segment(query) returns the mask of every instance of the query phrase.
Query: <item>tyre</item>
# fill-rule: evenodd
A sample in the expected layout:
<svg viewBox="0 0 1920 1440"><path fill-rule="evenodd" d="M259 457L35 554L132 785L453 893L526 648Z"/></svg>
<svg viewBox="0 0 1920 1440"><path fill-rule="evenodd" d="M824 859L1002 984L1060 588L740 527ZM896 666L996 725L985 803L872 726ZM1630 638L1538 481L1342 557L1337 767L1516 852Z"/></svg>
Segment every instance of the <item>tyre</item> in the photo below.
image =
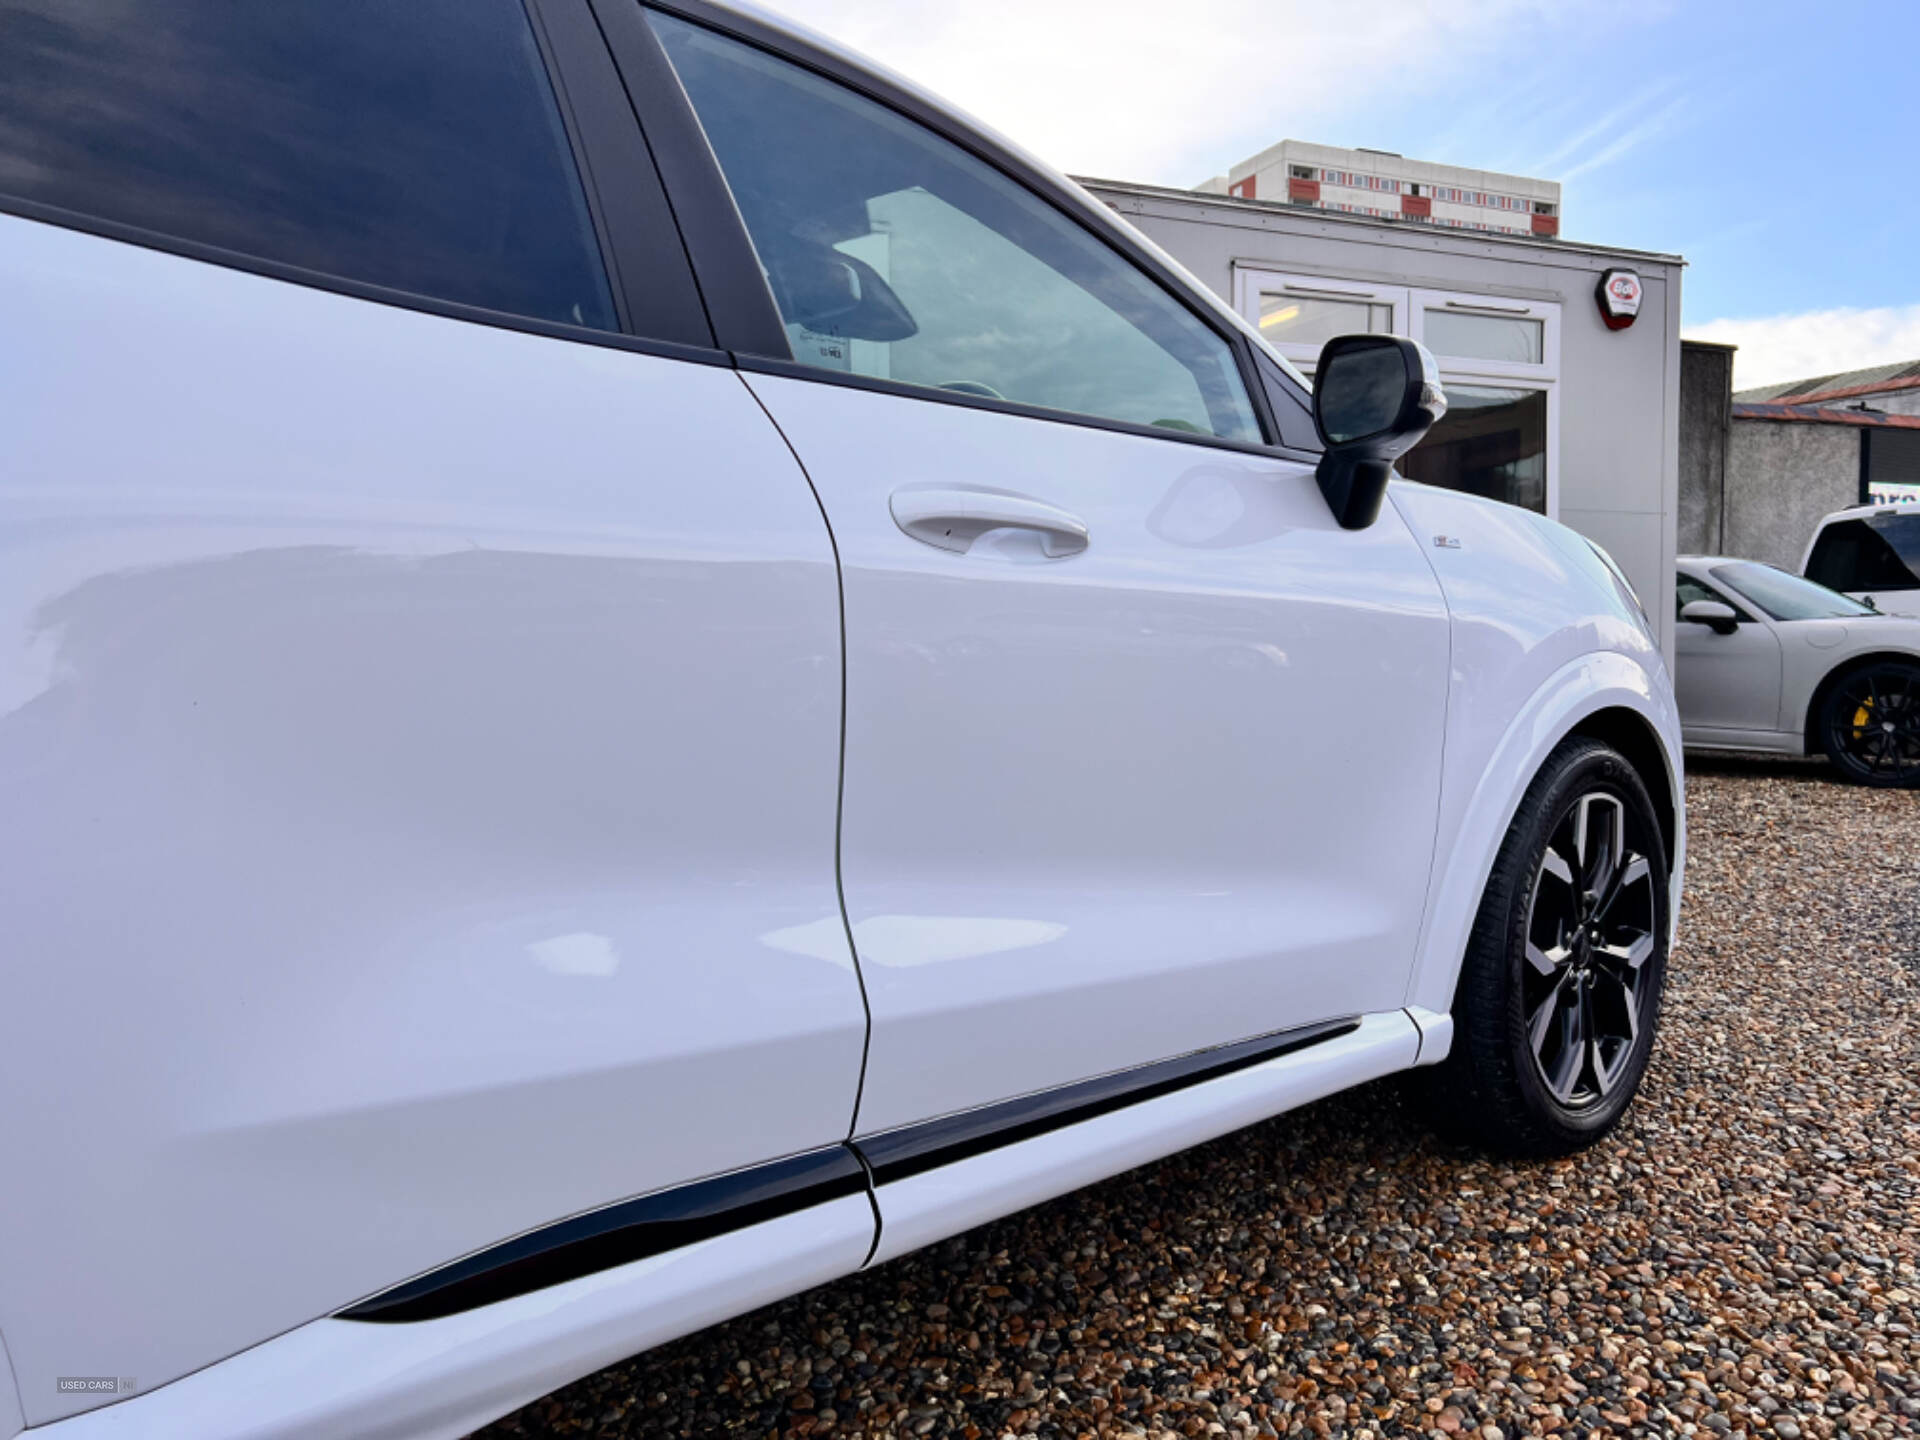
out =
<svg viewBox="0 0 1920 1440"><path fill-rule="evenodd" d="M1439 1127L1459 1138L1514 1156L1561 1156L1592 1144L1615 1128L1640 1084L1654 1040L1667 960L1669 864L1657 815L1638 773L1617 751L1594 739L1573 736L1554 751L1528 790L1497 855L1469 941L1453 1004L1454 1038L1450 1056L1433 1071L1420 1096Z"/></svg>
<svg viewBox="0 0 1920 1440"><path fill-rule="evenodd" d="M1854 782L1883 788L1920 786L1920 665L1895 660L1871 663L1844 675L1832 686L1821 706L1816 737L1838 773Z"/></svg>

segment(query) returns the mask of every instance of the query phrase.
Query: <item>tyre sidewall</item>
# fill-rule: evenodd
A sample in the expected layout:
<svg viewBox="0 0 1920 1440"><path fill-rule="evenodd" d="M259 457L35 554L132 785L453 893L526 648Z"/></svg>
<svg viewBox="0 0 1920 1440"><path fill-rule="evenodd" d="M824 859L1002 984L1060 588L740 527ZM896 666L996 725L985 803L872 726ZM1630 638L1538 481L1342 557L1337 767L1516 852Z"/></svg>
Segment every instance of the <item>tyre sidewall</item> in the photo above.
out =
<svg viewBox="0 0 1920 1440"><path fill-rule="evenodd" d="M1658 819L1643 782L1624 758L1598 741L1564 746L1544 770L1520 819L1526 830L1514 837L1522 843L1505 848L1502 858L1513 870L1502 889L1509 901L1504 920L1505 993L1504 1039L1512 1072L1529 1119L1543 1131L1544 1148L1559 1150L1586 1145L1613 1128L1634 1097L1645 1072L1655 1040L1664 985L1670 923L1669 869ZM1539 1074L1529 1045L1524 1007L1524 968L1533 889L1546 847L1575 800L1596 790L1615 795L1625 806L1653 870L1655 950L1641 968L1646 988L1636 1046L1610 1094L1592 1104L1572 1109L1555 1100Z"/></svg>
<svg viewBox="0 0 1920 1440"><path fill-rule="evenodd" d="M1838 711L1843 702L1843 692L1846 682L1868 673L1882 670L1907 675L1920 672L1920 666L1911 666L1892 661L1879 661L1844 671L1834 682L1819 707L1818 726L1818 743L1836 772L1851 782L1875 788L1912 788L1920 785L1920 779L1877 775L1854 759L1840 743L1836 731L1841 728Z"/></svg>

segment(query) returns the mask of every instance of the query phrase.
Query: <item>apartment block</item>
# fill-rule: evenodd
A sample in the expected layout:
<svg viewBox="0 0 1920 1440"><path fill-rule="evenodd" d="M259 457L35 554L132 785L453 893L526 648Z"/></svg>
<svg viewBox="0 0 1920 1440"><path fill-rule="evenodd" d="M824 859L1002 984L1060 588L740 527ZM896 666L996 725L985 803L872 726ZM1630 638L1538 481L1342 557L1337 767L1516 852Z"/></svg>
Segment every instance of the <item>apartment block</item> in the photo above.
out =
<svg viewBox="0 0 1920 1440"><path fill-rule="evenodd" d="M1561 187L1557 182L1414 160L1392 152L1344 148L1285 139L1197 189L1244 198L1286 202L1306 207L1490 233L1558 237L1561 217Z"/></svg>

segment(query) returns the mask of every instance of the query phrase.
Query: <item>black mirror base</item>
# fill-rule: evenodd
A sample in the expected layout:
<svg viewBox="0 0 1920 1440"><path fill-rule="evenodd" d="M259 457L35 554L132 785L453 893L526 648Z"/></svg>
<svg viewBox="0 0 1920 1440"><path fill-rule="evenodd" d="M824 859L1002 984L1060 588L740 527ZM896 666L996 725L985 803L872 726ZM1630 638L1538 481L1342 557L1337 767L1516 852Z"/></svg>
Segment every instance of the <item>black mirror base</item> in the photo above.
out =
<svg viewBox="0 0 1920 1440"><path fill-rule="evenodd" d="M1336 522L1344 529L1355 530L1367 528L1377 519L1392 472L1390 463L1379 459L1359 457L1332 449L1324 454L1316 471L1316 478Z"/></svg>

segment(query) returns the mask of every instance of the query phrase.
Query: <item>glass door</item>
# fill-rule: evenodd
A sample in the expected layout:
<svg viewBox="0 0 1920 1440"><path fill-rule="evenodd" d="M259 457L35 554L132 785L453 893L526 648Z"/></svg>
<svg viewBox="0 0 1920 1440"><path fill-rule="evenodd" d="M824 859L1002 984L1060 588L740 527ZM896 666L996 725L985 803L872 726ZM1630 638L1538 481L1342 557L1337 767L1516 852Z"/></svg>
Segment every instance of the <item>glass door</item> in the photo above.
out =
<svg viewBox="0 0 1920 1440"><path fill-rule="evenodd" d="M1557 514L1557 409L1560 308L1557 304L1467 293L1414 289L1409 292L1409 332L1439 360L1449 410L1400 466L1408 478L1498 499L1549 515Z"/></svg>
<svg viewBox="0 0 1920 1440"><path fill-rule="evenodd" d="M1378 284L1356 280L1236 266L1234 299L1239 310L1275 348L1311 378L1322 344L1339 334L1396 333L1422 341L1438 360L1450 410L1400 463L1402 474L1422 482L1483 495L1554 516L1558 509L1558 400L1560 304L1552 302Z"/></svg>

